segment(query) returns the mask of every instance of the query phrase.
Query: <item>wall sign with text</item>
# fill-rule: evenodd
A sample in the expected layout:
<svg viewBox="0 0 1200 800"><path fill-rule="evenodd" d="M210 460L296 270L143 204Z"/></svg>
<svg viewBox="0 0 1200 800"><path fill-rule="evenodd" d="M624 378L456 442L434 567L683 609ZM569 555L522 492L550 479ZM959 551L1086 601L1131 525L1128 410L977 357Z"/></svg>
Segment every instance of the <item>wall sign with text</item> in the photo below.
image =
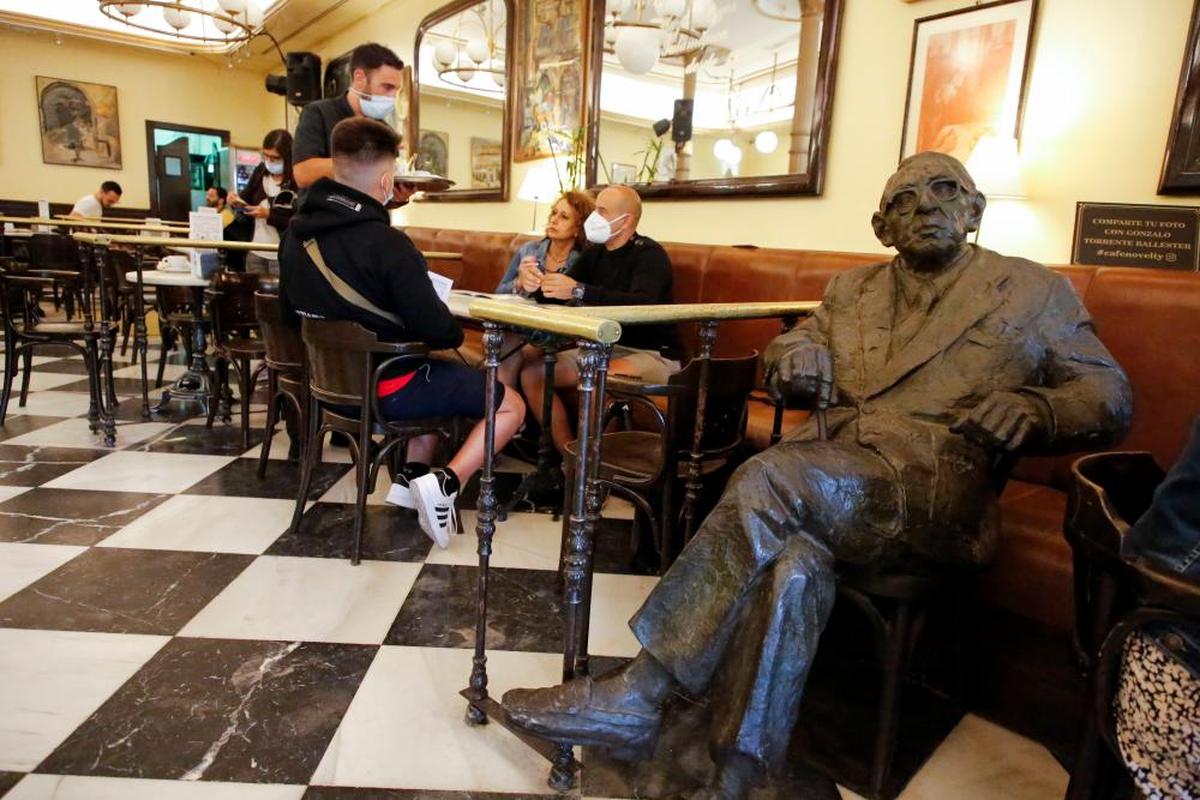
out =
<svg viewBox="0 0 1200 800"><path fill-rule="evenodd" d="M1078 202L1071 263L1110 266L1133 266L1200 271L1200 207L1176 206Z"/></svg>

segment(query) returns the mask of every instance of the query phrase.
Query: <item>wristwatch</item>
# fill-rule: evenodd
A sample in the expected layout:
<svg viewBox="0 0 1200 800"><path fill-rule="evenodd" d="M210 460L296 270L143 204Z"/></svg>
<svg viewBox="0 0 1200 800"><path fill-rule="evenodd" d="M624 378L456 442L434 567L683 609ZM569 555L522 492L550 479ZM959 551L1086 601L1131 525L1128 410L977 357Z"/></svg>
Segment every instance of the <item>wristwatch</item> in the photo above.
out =
<svg viewBox="0 0 1200 800"><path fill-rule="evenodd" d="M571 288L571 296L573 301L581 303L584 299L585 289L585 285L577 283Z"/></svg>

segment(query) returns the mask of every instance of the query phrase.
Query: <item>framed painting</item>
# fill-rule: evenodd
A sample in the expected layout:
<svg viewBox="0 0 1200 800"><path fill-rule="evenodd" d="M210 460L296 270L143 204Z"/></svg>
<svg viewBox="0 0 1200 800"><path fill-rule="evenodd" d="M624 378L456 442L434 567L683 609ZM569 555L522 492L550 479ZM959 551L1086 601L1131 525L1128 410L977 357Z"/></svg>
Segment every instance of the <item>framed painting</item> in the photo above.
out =
<svg viewBox="0 0 1200 800"><path fill-rule="evenodd" d="M471 136L470 143L471 175L471 188L498 188L501 184L502 152L502 142L497 140Z"/></svg>
<svg viewBox="0 0 1200 800"><path fill-rule="evenodd" d="M1038 0L1002 0L922 18L915 20L900 158L931 150L950 154L965 163L979 139L986 135L1018 139L1030 48Z"/></svg>
<svg viewBox="0 0 1200 800"><path fill-rule="evenodd" d="M114 86L40 76L35 76L43 163L114 169L122 169L122 161L117 91Z"/></svg>
<svg viewBox="0 0 1200 800"><path fill-rule="evenodd" d="M1200 111L1200 0L1194 4L1185 48L1175 103L1158 190L1159 194L1200 194L1200 122L1196 119Z"/></svg>
<svg viewBox="0 0 1200 800"><path fill-rule="evenodd" d="M586 0L528 0L518 31L516 78L516 104L513 161L524 162L551 156L570 156L577 131L584 125L585 53L587 47L591 8Z"/></svg>
<svg viewBox="0 0 1200 800"><path fill-rule="evenodd" d="M422 129L418 132L415 166L419 170L426 170L440 176L448 176L449 135L445 132Z"/></svg>

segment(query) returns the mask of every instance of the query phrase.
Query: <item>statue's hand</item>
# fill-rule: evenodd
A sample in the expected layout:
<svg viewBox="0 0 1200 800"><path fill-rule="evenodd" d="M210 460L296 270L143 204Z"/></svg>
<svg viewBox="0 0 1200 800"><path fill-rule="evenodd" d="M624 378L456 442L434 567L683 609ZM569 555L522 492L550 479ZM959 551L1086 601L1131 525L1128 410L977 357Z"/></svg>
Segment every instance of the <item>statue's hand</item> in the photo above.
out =
<svg viewBox="0 0 1200 800"><path fill-rule="evenodd" d="M779 360L766 386L774 399L782 399L799 404L818 400L825 406L835 401L836 395L833 379L832 359L829 349L823 345L809 342L800 344L787 351Z"/></svg>
<svg viewBox="0 0 1200 800"><path fill-rule="evenodd" d="M996 391L951 426L950 430L986 447L1015 451L1031 438L1045 432L1048 425L1040 406L1033 398L1019 393Z"/></svg>

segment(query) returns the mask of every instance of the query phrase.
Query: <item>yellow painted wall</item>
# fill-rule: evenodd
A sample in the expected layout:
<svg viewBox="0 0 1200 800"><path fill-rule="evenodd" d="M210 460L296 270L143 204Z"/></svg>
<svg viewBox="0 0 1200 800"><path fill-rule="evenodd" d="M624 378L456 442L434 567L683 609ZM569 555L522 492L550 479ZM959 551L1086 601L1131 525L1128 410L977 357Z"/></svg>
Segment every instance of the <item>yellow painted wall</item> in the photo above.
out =
<svg viewBox="0 0 1200 800"><path fill-rule="evenodd" d="M500 106L493 107L489 104L468 103L441 96L429 96L421 101L419 123L422 129L447 133L449 138L448 161L448 177L456 183L456 188L470 189L472 185L471 154L471 139L475 138L502 141L503 129L503 115Z"/></svg>
<svg viewBox="0 0 1200 800"><path fill-rule="evenodd" d="M1028 200L995 202L985 217L981 244L1051 263L1068 262L1077 200L1143 203L1196 203L1196 199L1161 198L1155 194L1193 0L1040 0L1027 94L1022 144ZM822 197L758 200L655 201L647 205L642 232L667 240L862 251L880 251L868 225L881 188L898 161L913 19L970 5L964 0L925 0L910 4L892 0L846 0L825 189ZM394 0L369 19L338 33L318 47L323 57L335 56L366 39L380 39L411 60L416 26L441 0ZM406 224L497 230L525 230L531 209L513 190L510 203L412 204L397 215ZM514 165L512 186L519 187L527 165Z"/></svg>
<svg viewBox="0 0 1200 800"><path fill-rule="evenodd" d="M55 45L54 34L12 31L0 29L0 102L5 121L0 136L0 197L23 200L45 200L72 203L84 194L95 192L102 180L117 180L124 189L122 205L140 208L149 207L145 125L146 119L230 130L233 144L257 146L268 129L284 125L283 99L265 92L261 74L225 67L200 58L62 37L62 45ZM123 166L118 170L42 164L35 79L37 75L107 84L117 86Z"/></svg>

